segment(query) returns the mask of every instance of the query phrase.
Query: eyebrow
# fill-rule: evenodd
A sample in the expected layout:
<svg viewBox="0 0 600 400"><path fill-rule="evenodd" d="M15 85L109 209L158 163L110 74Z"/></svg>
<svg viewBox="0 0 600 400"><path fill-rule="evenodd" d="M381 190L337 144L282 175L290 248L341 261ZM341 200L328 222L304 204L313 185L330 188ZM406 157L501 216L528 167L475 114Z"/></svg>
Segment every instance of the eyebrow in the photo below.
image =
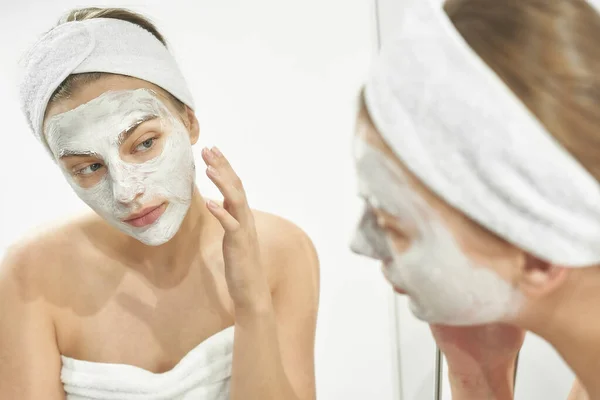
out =
<svg viewBox="0 0 600 400"><path fill-rule="evenodd" d="M158 115L154 114L149 114L140 118L118 135L117 145L120 146L132 135L139 126L145 122L158 118ZM59 159L70 157L98 157L98 154L96 152L64 149L59 152Z"/></svg>
<svg viewBox="0 0 600 400"><path fill-rule="evenodd" d="M70 157L98 157L98 154L94 152L90 151L80 151L74 150L64 149L60 151L59 155L59 159Z"/></svg>
<svg viewBox="0 0 600 400"><path fill-rule="evenodd" d="M154 114L149 114L142 117L119 134L118 140L117 142L118 146L121 146L135 131L140 125L148 121L158 118L158 115Z"/></svg>

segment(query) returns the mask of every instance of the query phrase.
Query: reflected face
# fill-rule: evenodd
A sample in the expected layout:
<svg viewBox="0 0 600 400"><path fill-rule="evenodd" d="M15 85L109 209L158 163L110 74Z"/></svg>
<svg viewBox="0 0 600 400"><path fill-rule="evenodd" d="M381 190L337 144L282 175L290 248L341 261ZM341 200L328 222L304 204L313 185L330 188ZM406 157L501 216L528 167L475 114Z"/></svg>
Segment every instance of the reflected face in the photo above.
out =
<svg viewBox="0 0 600 400"><path fill-rule="evenodd" d="M189 132L179 118L165 105L165 101L155 91L143 88L129 90L109 91L68 111L53 115L47 119L44 130L47 143L72 188L82 200L114 227L148 245L157 246L169 241L178 230L191 204L195 173L194 162Z"/></svg>
<svg viewBox="0 0 600 400"><path fill-rule="evenodd" d="M383 270L386 277L399 293L408 293L411 309L417 318L430 323L450 325L474 325L511 319L518 311L523 301L521 294L499 275L502 270L502 263L511 257L501 245L491 240L474 242L475 235L481 235L481 230L468 228L465 218L456 211L451 209L426 189L392 154L370 122L363 118L359 120L355 144L355 159L360 193L366 204L364 213L352 247L355 252L383 261ZM478 246L484 248L485 252L477 251ZM494 254L500 255L494 262ZM460 246L470 242L471 246Z"/></svg>

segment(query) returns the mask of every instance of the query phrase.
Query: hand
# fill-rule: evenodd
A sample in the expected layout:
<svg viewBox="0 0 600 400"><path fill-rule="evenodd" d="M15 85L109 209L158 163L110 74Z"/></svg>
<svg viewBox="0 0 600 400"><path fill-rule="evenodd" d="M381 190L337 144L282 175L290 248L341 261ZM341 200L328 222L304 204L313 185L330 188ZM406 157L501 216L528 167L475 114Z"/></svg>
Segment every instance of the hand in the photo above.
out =
<svg viewBox="0 0 600 400"><path fill-rule="evenodd" d="M224 230L223 251L226 279L229 293L233 301L236 311L251 312L262 310L270 306L270 290L262 266L254 218L247 201L245 191L239 178L227 160L216 147L209 149L205 148L202 152L202 156L207 166L207 175L218 188L224 197L224 201L222 206L212 201L207 202L208 210L218 219Z"/></svg>
<svg viewBox="0 0 600 400"><path fill-rule="evenodd" d="M525 331L512 325L498 324L458 327L453 326L431 325L430 327L437 344L446 357L453 394L453 398L458 399L484 398L497 399L511 399L514 391L514 369L517 356L523 344L525 336Z"/></svg>

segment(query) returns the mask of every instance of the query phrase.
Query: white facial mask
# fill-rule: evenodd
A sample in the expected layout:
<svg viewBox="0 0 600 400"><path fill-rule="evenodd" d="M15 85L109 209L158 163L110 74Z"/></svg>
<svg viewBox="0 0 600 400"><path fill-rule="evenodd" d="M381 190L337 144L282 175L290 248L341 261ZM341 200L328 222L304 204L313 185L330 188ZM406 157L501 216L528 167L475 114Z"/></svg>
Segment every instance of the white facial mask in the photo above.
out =
<svg viewBox="0 0 600 400"><path fill-rule="evenodd" d="M425 201L412 190L403 172L382 154L360 139L356 141L355 153L360 191L372 207L385 211L395 217L401 229L405 228L410 241L409 248L400 252L386 233L379 228L374 214L367 208L363 216L352 245L352 250L360 254L381 260L387 260L386 275L393 285L408 292L410 297L410 307L416 317L428 323L451 325L474 325L502 321L517 313L523 301L522 294L497 275L492 269L474 264L463 252L435 212Z"/></svg>
<svg viewBox="0 0 600 400"><path fill-rule="evenodd" d="M57 161L64 154L94 154L101 159L106 169L100 181L90 188L82 188L60 161L59 164L69 183L79 197L110 224L127 234L148 245L157 246L169 241L178 230L191 204L195 174L194 160L188 131L181 121L172 114L152 90L139 89L105 93L97 98L70 111L52 117L46 124L45 133L48 145ZM142 163L125 162L120 155L120 135L134 127L144 128L143 121L157 118L160 122L163 146L159 155ZM168 204L162 216L152 224L144 227L135 227L122 220L150 204L165 200Z"/></svg>

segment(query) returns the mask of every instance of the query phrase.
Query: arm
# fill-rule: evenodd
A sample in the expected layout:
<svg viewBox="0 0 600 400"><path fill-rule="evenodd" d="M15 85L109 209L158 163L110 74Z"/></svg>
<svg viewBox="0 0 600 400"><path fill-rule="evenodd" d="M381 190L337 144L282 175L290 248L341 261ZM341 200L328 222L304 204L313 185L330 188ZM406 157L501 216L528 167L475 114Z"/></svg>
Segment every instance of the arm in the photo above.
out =
<svg viewBox="0 0 600 400"><path fill-rule="evenodd" d="M314 355L316 328L320 286L319 263L317 254L310 239L295 226L291 226L287 248L292 249L291 243L296 243L296 250L286 252L285 262L281 264L287 267L280 269L281 278L275 290L273 298L277 322L284 368L299 399L309 399L314 400L316 397Z"/></svg>
<svg viewBox="0 0 600 400"><path fill-rule="evenodd" d="M211 201L207 203L208 208L224 229L223 252L227 285L234 306L235 318L235 331L230 396L230 400L307 400L314 399L313 345L318 297L317 261L312 246L306 237L278 219L272 222L271 231L276 231L265 239L269 244L269 263L263 264L254 215L248 205L243 185L225 158L219 151L204 149L202 155L208 166L207 174L224 196L223 206ZM273 265L278 272L273 295L265 271L266 265ZM280 256L272 256L271 248ZM280 245L272 246L274 241Z"/></svg>
<svg viewBox="0 0 600 400"><path fill-rule="evenodd" d="M45 306L43 297L31 276L30 270L23 262L26 258L12 251L0 265L0 398L5 399L38 400L62 400L66 398L60 379L61 361L56 342L54 326Z"/></svg>
<svg viewBox="0 0 600 400"><path fill-rule="evenodd" d="M236 326L231 396L231 400L268 399L286 400L297 399L315 399L314 344L319 289L318 274L318 261L310 240L296 228L279 230L281 237L286 237L288 244L285 257L277 267L279 276L272 298L272 307L268 304L264 309L236 311ZM248 395L256 392L256 396Z"/></svg>

